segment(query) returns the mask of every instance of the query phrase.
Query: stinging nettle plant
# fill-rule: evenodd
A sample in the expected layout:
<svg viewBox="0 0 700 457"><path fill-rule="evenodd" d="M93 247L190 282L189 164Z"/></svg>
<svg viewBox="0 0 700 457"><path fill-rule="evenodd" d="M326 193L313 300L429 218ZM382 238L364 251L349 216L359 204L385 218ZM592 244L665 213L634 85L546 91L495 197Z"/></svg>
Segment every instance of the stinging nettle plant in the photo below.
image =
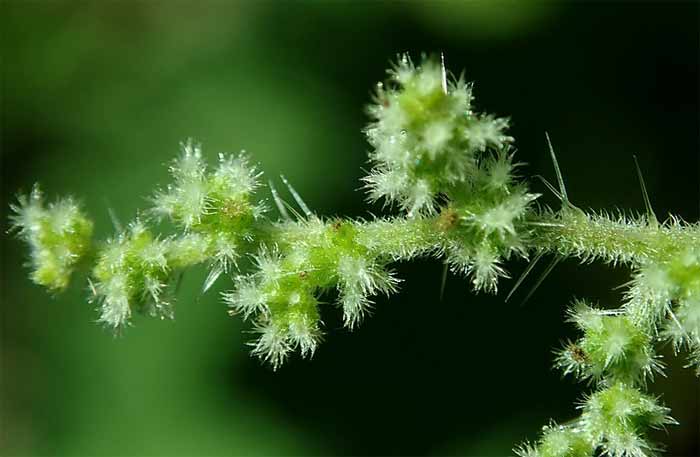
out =
<svg viewBox="0 0 700 457"><path fill-rule="evenodd" d="M539 195L530 191L526 182L518 178L507 119L474 111L471 83L447 74L443 62L427 57L417 66L405 54L391 67L386 83L379 83L368 112L372 120L365 131L370 146L371 171L364 179L369 199L399 208L402 215L368 220L326 219L314 214L283 177L297 208L282 200L271 181L268 186L278 213L276 218L256 195L262 176L246 155L219 155L215 168L208 168L198 144L188 140L170 167L172 183L154 193L151 207L112 238L98 245L91 242L93 224L70 197L46 204L38 186L12 206L12 227L30 247L31 280L55 293L66 289L73 273L92 264L88 277L92 301L98 305L100 322L118 333L130 323L135 312L172 319L175 285L181 272L196 264L207 264L210 272L202 289L206 291L222 274L233 278L233 288L221 294L231 313L251 322L257 336L251 343L253 353L277 369L294 350L311 358L322 338L319 296L334 289L346 328L353 329L363 320L377 295L397 292L399 282L390 267L391 263L429 256L443 260L453 272L467 276L475 291L495 293L500 278L509 277L503 264L512 257L532 261L515 287L544 255L554 258L547 271L564 258L628 265L634 271L620 307L611 309L576 300L568 314L581 336L556 352L555 366L593 387L579 403L580 417L565 423L544 426L540 439L514 449L522 457L587 456L601 454L636 457L654 454L658 447L648 441L648 430L675 423L659 400L645 392L648 380L664 370L655 349L666 342L689 353L688 365L700 373L700 227L671 216L662 223L653 213L640 175L647 211L639 216L585 212L570 202L552 150L559 188L546 184L562 203L559 211L534 204ZM159 236L152 227L163 218L180 230L178 235Z"/></svg>

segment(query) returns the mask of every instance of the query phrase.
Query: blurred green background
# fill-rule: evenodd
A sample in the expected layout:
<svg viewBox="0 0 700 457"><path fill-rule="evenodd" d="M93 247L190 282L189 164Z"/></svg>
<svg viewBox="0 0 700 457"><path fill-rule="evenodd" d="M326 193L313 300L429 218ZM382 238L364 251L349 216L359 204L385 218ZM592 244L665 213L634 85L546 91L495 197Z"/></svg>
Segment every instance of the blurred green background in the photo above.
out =
<svg viewBox="0 0 700 457"><path fill-rule="evenodd" d="M156 185L167 182L166 163L177 153L179 141L191 136L202 142L208 154L246 149L272 179L283 172L319 214L362 217L379 210L364 203L359 180L367 166L363 108L376 81L383 79L388 61L399 52L445 52L448 67L474 81L478 108L512 117L519 159L528 163L526 174L553 176L543 137L548 130L557 149L572 200L583 207L644 209L631 156L638 155L657 214L673 213L695 222L699 211L698 2L570 3L547 1L436 3L143 1L75 2L1 1L2 65L2 230L7 231L8 201L38 180L50 195L76 194L95 219L97 236L105 239L112 231L107 206L123 220L132 219ZM187 274L173 323L137 318L124 337L115 338L95 324L96 314L80 281L64 294L52 297L28 281L21 243L2 234L0 454L7 455L508 455L513 444L534 437L551 416L563 422L576 414L574 402L585 389L551 369L552 350L575 332L562 321L572 297L589 297L614 307L622 293L611 289L627 280L629 271L567 261L558 267L525 305L520 306L527 287L506 304L503 296L473 295L466 281L449 276L443 301L439 300L441 265L434 260L398 265L403 291L389 300L379 299L373 316L352 334L342 329L337 309L323 309L328 337L311 362L295 357L276 374L247 355L245 325L228 315L217 294L227 283L201 297L197 292L207 272L199 269ZM666 351L669 377L653 384L682 425L656 434L673 455L700 455L700 382ZM527 265L521 261L510 266L514 277Z"/></svg>

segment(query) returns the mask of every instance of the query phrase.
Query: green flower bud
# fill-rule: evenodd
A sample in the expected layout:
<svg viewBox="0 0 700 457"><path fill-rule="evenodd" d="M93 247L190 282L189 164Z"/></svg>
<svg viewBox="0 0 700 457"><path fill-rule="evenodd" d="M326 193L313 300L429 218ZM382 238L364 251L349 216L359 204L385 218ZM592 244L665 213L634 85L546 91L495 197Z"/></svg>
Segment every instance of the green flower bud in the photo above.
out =
<svg viewBox="0 0 700 457"><path fill-rule="evenodd" d="M460 184L468 182L474 174L478 160L477 154L488 149L500 150L513 140L504 133L508 126L507 119L473 113L471 105L472 100L471 87L461 79L454 80L448 77L445 68L433 59L425 59L420 67L416 67L404 54L391 72L391 79L387 85L379 84L374 103L368 110L374 121L366 130L368 140L374 149L370 155L374 165L372 172L365 180L372 200L386 199L387 203L396 203L411 216L422 214L434 214L437 210L437 196Z"/></svg>
<svg viewBox="0 0 700 457"><path fill-rule="evenodd" d="M591 435L602 450L612 456L642 456L647 455L655 448L648 442L645 432L649 428L657 428L676 423L669 415L669 409L659 404L657 399L642 393L638 390L623 383L617 383L595 393L586 399L582 406L582 415L581 422L587 433Z"/></svg>
<svg viewBox="0 0 700 457"><path fill-rule="evenodd" d="M542 436L536 445L526 444L515 450L516 454L522 457L589 457L594 456L595 446L590 437L581 428L576 425L562 426L553 424L548 426L543 427Z"/></svg>
<svg viewBox="0 0 700 457"><path fill-rule="evenodd" d="M571 319L584 333L583 337L575 343L571 343L559 352L556 363L566 373L572 373L584 379L589 378L600 381L604 379L613 382L623 382L631 384L642 383L655 372L661 372L661 366L655 356L651 338L646 328L637 326L630 317L617 311L598 310L589 306L584 302L577 302L570 313Z"/></svg>
<svg viewBox="0 0 700 457"><path fill-rule="evenodd" d="M18 199L18 203L10 206L14 214L11 217L11 226L30 247L30 266L32 270L31 277L34 282L53 291L62 291L69 285L70 277L77 265L90 252L93 224L83 213L77 203L70 197L45 206L42 194L37 184L29 196L21 195Z"/></svg>

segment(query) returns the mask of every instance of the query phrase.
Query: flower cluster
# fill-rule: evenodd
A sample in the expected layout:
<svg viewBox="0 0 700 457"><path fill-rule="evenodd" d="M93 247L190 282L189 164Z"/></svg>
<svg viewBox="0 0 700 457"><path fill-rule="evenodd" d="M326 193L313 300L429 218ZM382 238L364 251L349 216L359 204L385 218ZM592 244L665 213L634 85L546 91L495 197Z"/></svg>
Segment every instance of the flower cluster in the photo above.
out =
<svg viewBox="0 0 700 457"><path fill-rule="evenodd" d="M440 214L442 228L447 236L442 248L453 271L471 275L475 290L495 291L498 278L507 274L500 264L514 253L525 255L523 239L527 232L522 223L530 204L537 196L515 181L515 164L508 148L513 139L504 133L508 126L507 119L476 113L473 108L472 86L462 78L452 79L437 59L425 59L421 66L414 65L407 55L403 55L390 72L391 80L385 85L380 83L369 112L374 120L366 130L367 137L374 150L369 155L375 167L365 179L371 200L386 199L386 203L396 203L412 218Z"/></svg>
<svg viewBox="0 0 700 457"><path fill-rule="evenodd" d="M169 244L167 240L159 240L142 222L134 221L123 233L108 241L100 251L91 282L93 292L100 305L100 321L107 326L118 330L128 323L133 308L162 317L172 317L171 302L165 293L171 278L171 269L168 264Z"/></svg>
<svg viewBox="0 0 700 457"><path fill-rule="evenodd" d="M526 185L515 182L514 169L516 165L512 161L512 155L500 152L478 161L472 180L452 193L450 202L440 215L445 231L446 241L445 246L446 258L453 271L471 275L474 290L496 292L499 277L508 276L500 264L514 255L528 257L526 243L529 236L529 227L526 219L531 203L540 195L528 192Z"/></svg>
<svg viewBox="0 0 700 457"><path fill-rule="evenodd" d="M250 246L254 237L254 222L260 219L265 211L264 205L251 199L252 194L259 184L260 173L250 164L246 155L228 156L220 153L218 167L209 174L201 152L201 147L190 140L182 145L182 154L169 168L175 182L164 190L157 192L153 199L154 205L151 212L158 216L165 216L187 233L199 235L198 240L206 244L204 250L212 259L211 272L203 289L207 290L221 274L230 271L236 264L237 260Z"/></svg>
<svg viewBox="0 0 700 457"><path fill-rule="evenodd" d="M669 415L669 409L659 404L657 399L623 383L615 383L609 387L602 389L585 399L582 409L581 425L593 441L604 453L614 457L630 456L645 456L656 448L649 444L644 430L657 428L676 423Z"/></svg>
<svg viewBox="0 0 700 457"><path fill-rule="evenodd" d="M336 220L324 221L314 215L301 221L285 221L275 225L275 243L270 249L264 245L255 257L255 272L237 278L235 290L224 293L224 301L228 303L233 314L241 314L244 318L255 316L258 339L252 343L253 353L268 361L275 369L283 362L290 351L298 348L303 356L312 356L321 338L321 322L318 307L320 294L332 288L337 290L338 304L342 308L345 326L351 329L358 324L371 306L371 296L381 293L388 294L395 291L397 281L380 258L372 255L367 247L358 242L358 232L362 230L362 224L350 221Z"/></svg>
<svg viewBox="0 0 700 457"><path fill-rule="evenodd" d="M541 439L535 445L526 443L514 451L521 457L587 457L592 456L595 449L589 437L581 427L576 424L571 424L564 426L553 423L543 427Z"/></svg>
<svg viewBox="0 0 700 457"><path fill-rule="evenodd" d="M512 141L504 132L508 125L507 119L474 113L472 105L472 87L461 78L455 80L448 77L445 67L433 59L425 59L420 67L415 66L407 55L402 55L390 72L391 80L386 84L379 83L374 102L367 110L374 121L366 130L368 140L374 148L370 155L374 165L372 172L365 179L372 200L386 199L388 203L396 203L411 216L436 213L438 205L438 195L460 187L472 177L477 166L477 153L484 152L487 148L499 150Z"/></svg>
<svg viewBox="0 0 700 457"><path fill-rule="evenodd" d="M259 175L244 156L228 157L220 154L218 168L208 173L199 147L188 141L182 145L182 155L169 167L175 182L164 191L158 192L154 198L154 207L149 213L158 216L167 216L185 232L181 235L162 238L156 237L142 220L134 221L126 230L107 242L99 251L97 264L93 271L92 290L100 306L101 315L99 321L117 330L128 323L133 310L162 317L172 317L173 296L167 292L173 284L177 272L189 266L207 261L211 261L211 270L204 287L208 289L221 273L229 271L254 239L254 222L263 215L263 206L250 200Z"/></svg>
<svg viewBox="0 0 700 457"><path fill-rule="evenodd" d="M669 410L658 403L656 399L624 383L615 383L611 386L601 389L585 399L581 405L582 413L580 418L565 425L552 424L543 428L542 436L536 445L526 444L515 450L522 457L593 457L597 449L604 455L615 457L643 457L651 454L657 449L649 443L644 430L662 427L676 422L668 415Z"/></svg>
<svg viewBox="0 0 700 457"><path fill-rule="evenodd" d="M661 365L654 353L651 336L648 330L635 324L629 316L619 310L602 310L594 308L581 301L576 303L570 313L571 319L583 333L582 338L565 346L558 354L556 366L562 368L565 374L573 374L582 379L592 379L596 381L617 382L625 382L629 384L643 384L645 380L661 370Z"/></svg>
<svg viewBox="0 0 700 457"><path fill-rule="evenodd" d="M54 291L60 291L66 288L75 267L89 252L93 228L93 224L84 214L76 202L69 197L44 206L42 193L36 185L29 196L23 195L18 198L18 203L10 206L14 214L11 217L12 229L18 231L19 235L30 247L30 265L32 270L31 277L34 282Z"/></svg>

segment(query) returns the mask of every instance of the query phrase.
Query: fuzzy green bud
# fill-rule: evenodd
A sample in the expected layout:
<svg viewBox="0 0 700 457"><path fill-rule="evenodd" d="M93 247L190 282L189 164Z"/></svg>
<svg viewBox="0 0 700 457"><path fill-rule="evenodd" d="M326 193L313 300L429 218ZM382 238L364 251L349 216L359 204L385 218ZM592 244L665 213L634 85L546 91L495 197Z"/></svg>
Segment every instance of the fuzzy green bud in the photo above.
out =
<svg viewBox="0 0 700 457"><path fill-rule="evenodd" d="M172 318L171 302L167 289L172 280L172 270L169 264L169 241L157 239L143 223L137 221L129 225L128 229L117 237L108 241L98 254L98 260L93 272L92 288L96 299L100 304L100 322L113 329L118 330L127 325L134 310L162 317Z"/></svg>
<svg viewBox="0 0 700 457"><path fill-rule="evenodd" d="M613 382L625 382L631 384L642 383L655 372L660 372L661 366L655 356L651 337L645 327L637 326L630 317L618 311L606 311L593 308L582 302L577 302L570 313L571 319L583 333L583 337L575 343L571 343L559 352L556 363L566 374L572 373L584 379L589 378L600 381L604 379Z"/></svg>
<svg viewBox="0 0 700 457"><path fill-rule="evenodd" d="M669 409L659 404L656 399L641 392L637 389L622 383L617 383L595 393L585 400L582 406L583 411L581 421L587 433L591 435L603 452L615 457L632 456L642 456L650 454L655 449L646 436L646 430L676 423L669 415Z"/></svg>
<svg viewBox="0 0 700 457"><path fill-rule="evenodd" d="M548 426L543 427L542 436L536 445L526 444L515 450L516 454L522 457L589 457L594 455L595 447L590 437L579 427L575 425L567 426L553 424Z"/></svg>
<svg viewBox="0 0 700 457"><path fill-rule="evenodd" d="M370 154L374 164L372 172L365 180L372 200L386 199L387 203L396 203L411 216L436 213L438 194L447 192L457 184L467 182L477 166L477 154L488 149L500 149L513 140L504 133L508 125L507 119L478 114L473 111L471 86L461 78L454 80L448 77L445 68L434 59L425 59L418 68L404 54L391 72L391 80L385 85L379 84L374 104L368 108L374 121L366 131L368 140L375 150Z"/></svg>
<svg viewBox="0 0 700 457"><path fill-rule="evenodd" d="M259 184L260 173L250 164L246 155L228 156L220 153L217 167L210 172L202 157L201 146L189 141L182 144L182 153L169 169L175 182L153 197L154 206L151 211L158 216L166 216L185 230L186 234L195 234L200 237L181 241L179 255L187 257L188 248L199 248L204 257L211 257L211 271L203 289L207 290L222 273L229 272L247 246L255 236L253 226L255 221L261 218L265 210L264 206L252 200L252 194ZM190 258L182 258L179 263L196 263L197 254L192 249Z"/></svg>
<svg viewBox="0 0 700 457"><path fill-rule="evenodd" d="M23 195L18 198L18 203L10 206L14 213L11 217L12 230L18 231L19 236L30 246L30 263L32 270L31 277L34 282L53 291L61 291L67 287L72 273L76 266L90 251L93 224L84 214L76 202L69 197L44 206L42 193L37 185L29 196Z"/></svg>

